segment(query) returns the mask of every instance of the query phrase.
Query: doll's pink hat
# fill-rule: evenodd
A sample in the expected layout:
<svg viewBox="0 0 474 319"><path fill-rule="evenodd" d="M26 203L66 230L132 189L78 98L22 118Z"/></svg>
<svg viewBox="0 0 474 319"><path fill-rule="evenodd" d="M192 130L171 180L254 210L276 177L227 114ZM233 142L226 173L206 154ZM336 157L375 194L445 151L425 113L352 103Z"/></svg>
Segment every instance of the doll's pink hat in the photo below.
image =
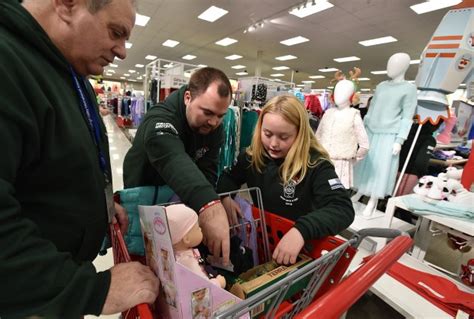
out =
<svg viewBox="0 0 474 319"><path fill-rule="evenodd" d="M196 212L190 208L183 204L174 204L166 207L166 212L168 220L170 231L172 243L173 245L181 241L183 238L192 228L198 221L198 217Z"/></svg>

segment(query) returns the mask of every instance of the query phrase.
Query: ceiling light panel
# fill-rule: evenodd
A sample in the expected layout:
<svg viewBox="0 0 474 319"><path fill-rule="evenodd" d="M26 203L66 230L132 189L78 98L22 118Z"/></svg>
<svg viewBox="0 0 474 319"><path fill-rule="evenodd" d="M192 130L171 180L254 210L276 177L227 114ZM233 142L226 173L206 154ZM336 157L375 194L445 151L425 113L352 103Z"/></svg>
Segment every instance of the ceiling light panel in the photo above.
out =
<svg viewBox="0 0 474 319"><path fill-rule="evenodd" d="M196 58L196 56L192 55L186 55L182 57L182 59L187 60L192 60Z"/></svg>
<svg viewBox="0 0 474 319"><path fill-rule="evenodd" d="M289 67L285 66L276 66L278 67L274 67L271 69L278 71L291 69Z"/></svg>
<svg viewBox="0 0 474 319"><path fill-rule="evenodd" d="M356 56L351 56L347 57L344 57L332 59L335 61L339 63L349 62L353 61L357 61L361 59L360 58Z"/></svg>
<svg viewBox="0 0 474 319"><path fill-rule="evenodd" d="M377 38L363 41L359 41L359 45L360 44L364 46L371 46L389 43L398 41L397 39L391 36L387 36L385 37Z"/></svg>
<svg viewBox="0 0 474 319"><path fill-rule="evenodd" d="M376 75L387 74L387 71L385 70L381 70L383 71L372 71L369 73Z"/></svg>
<svg viewBox="0 0 474 319"><path fill-rule="evenodd" d="M177 41L174 40L169 39L162 43L163 46L170 47L172 48L176 46L181 42Z"/></svg>
<svg viewBox="0 0 474 319"><path fill-rule="evenodd" d="M270 76L275 77L281 77L285 75L281 73L276 73L274 74L270 74Z"/></svg>
<svg viewBox="0 0 474 319"><path fill-rule="evenodd" d="M225 59L232 60L236 60L242 58L242 56L235 54L225 57Z"/></svg>
<svg viewBox="0 0 474 319"><path fill-rule="evenodd" d="M434 11L456 5L462 2L462 0L432 0L424 2L414 5L410 6L411 9L418 14L423 14L429 12Z"/></svg>
<svg viewBox="0 0 474 319"><path fill-rule="evenodd" d="M243 69L247 66L241 65L235 65L230 68L237 69Z"/></svg>
<svg viewBox="0 0 474 319"><path fill-rule="evenodd" d="M154 60L158 57L157 56L151 55L147 55L145 58L145 59L150 60Z"/></svg>
<svg viewBox="0 0 474 319"><path fill-rule="evenodd" d="M410 64L419 64L420 62L420 60L418 59L416 60L412 60L411 59Z"/></svg>
<svg viewBox="0 0 474 319"><path fill-rule="evenodd" d="M135 25L142 26L146 26L150 19L150 17L136 13L135 24Z"/></svg>
<svg viewBox="0 0 474 319"><path fill-rule="evenodd" d="M285 61L295 59L297 59L297 57L292 55L284 55L286 56L281 56L274 58L277 60L281 61Z"/></svg>
<svg viewBox="0 0 474 319"><path fill-rule="evenodd" d="M300 82L307 84L314 83L315 83L315 81L311 80L304 80Z"/></svg>
<svg viewBox="0 0 474 319"><path fill-rule="evenodd" d="M109 64L109 66L113 68L117 68L119 66L116 64Z"/></svg>
<svg viewBox="0 0 474 319"><path fill-rule="evenodd" d="M319 0L319 1L308 2L302 7L295 8L289 11L289 13L296 16L300 18L303 18L316 13L319 12L326 10L335 6L331 3L327 1L323 0Z"/></svg>
<svg viewBox="0 0 474 319"><path fill-rule="evenodd" d="M248 75L248 73L246 72L238 72L234 74L241 76L244 75Z"/></svg>
<svg viewBox="0 0 474 319"><path fill-rule="evenodd" d="M224 9L215 6L211 6L206 10L199 15L198 18L209 22L214 22L219 19L223 16L228 13L228 11Z"/></svg>
<svg viewBox="0 0 474 319"><path fill-rule="evenodd" d="M335 72L340 70L336 68L325 68L323 69L319 69L320 72Z"/></svg>
<svg viewBox="0 0 474 319"><path fill-rule="evenodd" d="M362 77L360 78L356 79L359 81L368 81L371 79L366 77Z"/></svg>
<svg viewBox="0 0 474 319"><path fill-rule="evenodd" d="M289 46L291 46L302 43L307 42L310 40L306 38L301 36L297 36L286 40L280 41L280 43Z"/></svg>
<svg viewBox="0 0 474 319"><path fill-rule="evenodd" d="M198 65L199 68L203 68L207 67L207 65L201 64Z"/></svg>
<svg viewBox="0 0 474 319"><path fill-rule="evenodd" d="M129 42L125 42L125 45L126 49L130 49L133 45L133 44Z"/></svg>
<svg viewBox="0 0 474 319"><path fill-rule="evenodd" d="M312 75L314 76L309 76L310 79L322 79L326 77L322 75Z"/></svg>
<svg viewBox="0 0 474 319"><path fill-rule="evenodd" d="M239 41L231 38L226 37L226 38L223 39L216 42L214 43L221 46L228 46L237 42Z"/></svg>
<svg viewBox="0 0 474 319"><path fill-rule="evenodd" d="M142 64L136 64L135 67L138 68L142 68L145 66Z"/></svg>

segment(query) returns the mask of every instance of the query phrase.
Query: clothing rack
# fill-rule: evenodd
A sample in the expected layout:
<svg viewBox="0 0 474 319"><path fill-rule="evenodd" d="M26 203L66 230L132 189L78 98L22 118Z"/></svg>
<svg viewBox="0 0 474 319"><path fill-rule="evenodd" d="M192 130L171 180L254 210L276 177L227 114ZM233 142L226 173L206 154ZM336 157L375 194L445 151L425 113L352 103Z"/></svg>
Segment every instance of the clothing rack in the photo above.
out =
<svg viewBox="0 0 474 319"><path fill-rule="evenodd" d="M170 90L178 89L183 85L187 84L190 76L195 70L199 68L197 65L190 64L158 58L155 60L147 64L145 68L144 95L145 103L151 100L150 97L150 89L152 81L155 80L158 82L157 87L156 102L160 101L160 88L170 89Z"/></svg>

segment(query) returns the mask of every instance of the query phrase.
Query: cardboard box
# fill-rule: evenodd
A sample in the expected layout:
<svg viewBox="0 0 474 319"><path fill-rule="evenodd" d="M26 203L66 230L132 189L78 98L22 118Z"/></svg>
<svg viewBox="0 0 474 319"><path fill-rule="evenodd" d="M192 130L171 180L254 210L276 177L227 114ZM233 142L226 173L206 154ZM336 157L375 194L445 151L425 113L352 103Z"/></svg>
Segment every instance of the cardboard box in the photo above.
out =
<svg viewBox="0 0 474 319"><path fill-rule="evenodd" d="M240 275L235 284L231 287L230 292L241 299L246 299L252 296L271 285L278 285L278 281L284 278L292 271L300 268L312 261L313 259L305 255L300 254L296 263L288 266L280 265L273 261L257 266ZM284 299L288 299L296 293L300 291L307 286L309 278L293 284L288 291ZM272 302L272 298L260 306L252 311L251 316L254 317L263 312L267 312Z"/></svg>

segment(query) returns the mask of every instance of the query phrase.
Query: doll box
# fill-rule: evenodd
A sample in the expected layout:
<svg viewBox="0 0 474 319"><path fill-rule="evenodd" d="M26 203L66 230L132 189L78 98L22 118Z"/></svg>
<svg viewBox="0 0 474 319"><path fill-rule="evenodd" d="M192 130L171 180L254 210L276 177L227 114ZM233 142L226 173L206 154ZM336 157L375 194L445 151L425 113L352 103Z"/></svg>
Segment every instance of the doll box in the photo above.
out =
<svg viewBox="0 0 474 319"><path fill-rule="evenodd" d="M288 266L282 265L278 265L276 262L272 261L257 266L240 275L236 282L229 291L241 299L246 299L254 295L265 288L271 285L278 285L278 281L286 277L291 272L302 267L312 261L313 259L303 254L300 254L296 263ZM290 298L291 296L305 288L307 285L307 280L301 280L291 285L284 299ZM267 309L271 304L273 300L269 299L260 309L256 308L252 313L252 317L256 316Z"/></svg>
<svg viewBox="0 0 474 319"><path fill-rule="evenodd" d="M158 276L161 284L159 296L154 306L155 312L160 318L179 319L211 318L213 314L229 307L242 300L238 297L212 283L205 278L201 277L176 261L166 216L166 207L160 206L139 206L140 221L144 240L147 263ZM249 318L248 314L240 318Z"/></svg>

